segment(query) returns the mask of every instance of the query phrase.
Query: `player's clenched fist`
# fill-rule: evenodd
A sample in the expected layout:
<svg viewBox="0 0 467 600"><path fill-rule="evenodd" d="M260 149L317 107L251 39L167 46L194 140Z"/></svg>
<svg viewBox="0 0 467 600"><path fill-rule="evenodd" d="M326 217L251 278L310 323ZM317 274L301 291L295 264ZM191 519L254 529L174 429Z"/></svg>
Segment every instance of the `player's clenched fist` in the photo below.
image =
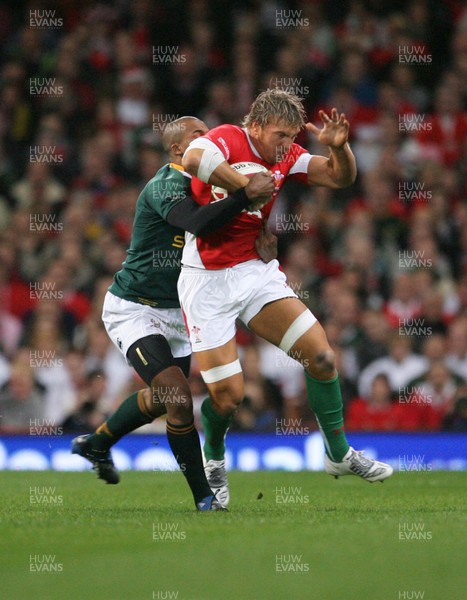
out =
<svg viewBox="0 0 467 600"><path fill-rule="evenodd" d="M252 205L256 210L260 208L270 201L275 188L275 183L273 175L270 171L265 171L253 175L245 188L245 192L248 198L252 200Z"/></svg>

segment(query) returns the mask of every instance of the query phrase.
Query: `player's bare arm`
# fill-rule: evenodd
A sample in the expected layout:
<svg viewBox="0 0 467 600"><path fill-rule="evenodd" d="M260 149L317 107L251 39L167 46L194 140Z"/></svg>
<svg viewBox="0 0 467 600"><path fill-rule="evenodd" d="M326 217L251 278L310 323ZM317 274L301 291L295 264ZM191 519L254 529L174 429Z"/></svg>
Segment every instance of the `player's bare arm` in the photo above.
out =
<svg viewBox="0 0 467 600"><path fill-rule="evenodd" d="M249 181L248 177L237 172L231 168L228 162L225 160L216 166L206 182L212 185L220 186L230 192L233 192L247 185ZM182 164L186 171L192 175L199 177L199 170L203 160L206 160L206 155L207 151L199 148L191 148L183 155Z"/></svg>
<svg viewBox="0 0 467 600"><path fill-rule="evenodd" d="M337 188L347 187L355 181L357 172L355 158L348 143L349 125L344 113L339 114L337 110L333 108L330 116L323 111L318 111L323 124L321 129L308 122L305 127L308 131L314 134L321 143L328 146L330 151L330 157L315 156L309 163L307 175L309 184Z"/></svg>

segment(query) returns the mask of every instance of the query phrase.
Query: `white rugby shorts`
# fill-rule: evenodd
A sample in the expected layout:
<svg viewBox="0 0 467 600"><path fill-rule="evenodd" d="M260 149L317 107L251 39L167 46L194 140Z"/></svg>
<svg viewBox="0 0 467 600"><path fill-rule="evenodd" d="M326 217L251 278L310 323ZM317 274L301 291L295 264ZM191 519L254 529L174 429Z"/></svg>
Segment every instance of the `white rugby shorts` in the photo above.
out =
<svg viewBox="0 0 467 600"><path fill-rule="evenodd" d="M102 318L108 334L112 341L119 349L125 357L130 346L139 339L152 335L163 335L169 344L174 358L184 357L191 354L191 349L181 309L177 308L155 308L126 300L107 292L104 300Z"/></svg>
<svg viewBox="0 0 467 600"><path fill-rule="evenodd" d="M235 336L236 328L235 322L238 317L245 325L268 303L280 299L297 296L287 283L285 274L279 269L279 263L276 259L266 263L257 259L244 262L229 268L214 270L208 270L189 267L183 267L178 282L178 294L189 332L190 341L194 352L216 348L225 344Z"/></svg>

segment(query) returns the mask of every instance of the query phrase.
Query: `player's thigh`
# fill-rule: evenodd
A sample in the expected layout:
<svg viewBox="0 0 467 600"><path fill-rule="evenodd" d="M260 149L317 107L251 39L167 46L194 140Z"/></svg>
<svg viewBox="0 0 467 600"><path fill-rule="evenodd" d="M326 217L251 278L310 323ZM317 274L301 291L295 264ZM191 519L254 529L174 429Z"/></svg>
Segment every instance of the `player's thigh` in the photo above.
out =
<svg viewBox="0 0 467 600"><path fill-rule="evenodd" d="M258 335L277 346L282 347L292 357L301 363L311 375L321 378L328 378L333 376L334 370L334 356L323 328L298 298L286 298L268 304L254 317L249 321L248 326ZM299 317L303 319L301 327L296 328L296 324Z"/></svg>
<svg viewBox="0 0 467 600"><path fill-rule="evenodd" d="M233 409L242 401L244 393L244 381L240 366L235 338L232 338L230 341L218 347L198 352L195 353L202 377L208 389L213 405L227 409Z"/></svg>
<svg viewBox="0 0 467 600"><path fill-rule="evenodd" d="M290 297L276 300L265 305L248 323L248 327L258 335L277 346L280 344L284 336L294 321L303 313L309 309L297 298Z"/></svg>
<svg viewBox="0 0 467 600"><path fill-rule="evenodd" d="M189 360L191 349L181 309L158 309L126 300L107 292L105 297L102 318L109 336L125 357L128 363L133 366L143 380L150 386L153 378L164 369L177 364L188 376Z"/></svg>
<svg viewBox="0 0 467 600"><path fill-rule="evenodd" d="M128 361L142 379L151 387L155 378L166 369L172 367L184 377L183 373L179 366L177 365L168 341L163 335L150 335L143 338L136 340L128 349L126 356Z"/></svg>

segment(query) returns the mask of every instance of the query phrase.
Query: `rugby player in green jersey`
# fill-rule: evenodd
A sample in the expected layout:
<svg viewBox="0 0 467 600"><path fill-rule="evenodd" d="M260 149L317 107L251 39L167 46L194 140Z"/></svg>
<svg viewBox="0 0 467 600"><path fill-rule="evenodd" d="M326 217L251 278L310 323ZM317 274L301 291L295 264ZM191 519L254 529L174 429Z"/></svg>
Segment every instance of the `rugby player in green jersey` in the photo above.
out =
<svg viewBox="0 0 467 600"><path fill-rule="evenodd" d="M178 298L177 289L185 230L199 236L222 226L244 209L258 209L269 201L274 190L274 180L270 171L255 174L248 184L224 200L202 206L191 198L191 178L181 166L181 159L190 142L206 133L209 128L195 117L182 117L168 125L163 136L163 143L171 162L160 169L140 193L137 201L131 243L121 270L117 273L105 297L102 318L109 336L149 387L134 393L92 434L79 436L72 441L72 452L81 455L91 462L99 478L110 484L119 483L119 475L112 460L110 448L126 434L167 412L166 432L171 449L191 489L197 510L223 510L208 484L204 471L199 436L194 424L192 398L187 379L190 367L191 348Z"/></svg>

